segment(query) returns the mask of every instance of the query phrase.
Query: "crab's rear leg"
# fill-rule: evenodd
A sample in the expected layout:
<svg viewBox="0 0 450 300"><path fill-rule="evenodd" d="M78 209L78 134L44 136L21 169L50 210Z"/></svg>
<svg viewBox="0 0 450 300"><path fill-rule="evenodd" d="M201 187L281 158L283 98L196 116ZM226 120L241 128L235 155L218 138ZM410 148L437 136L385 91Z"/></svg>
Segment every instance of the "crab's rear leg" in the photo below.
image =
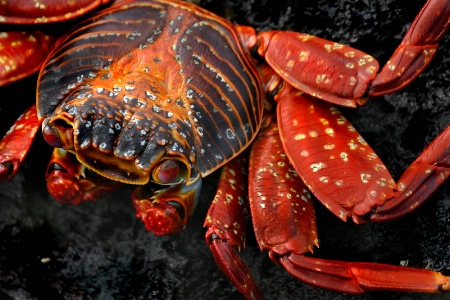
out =
<svg viewBox="0 0 450 300"><path fill-rule="evenodd" d="M208 228L205 238L213 254L215 261L222 271L236 287L239 291L249 299L262 299L263 296L256 284L247 266L237 253L235 249L245 247L247 224L249 217L249 209L246 184L247 178L247 161L243 153L233 160L223 167L216 195L208 211L204 226Z"/></svg>
<svg viewBox="0 0 450 300"><path fill-rule="evenodd" d="M369 93L370 96L377 96L395 92L401 89L407 85L421 73L429 63L437 51L439 42L450 27L450 2L447 0L428 0L419 13L409 28L400 45L395 51L390 59L385 65L372 83Z"/></svg>
<svg viewBox="0 0 450 300"><path fill-rule="evenodd" d="M450 278L439 273L427 270L384 264L359 262L354 262L336 261L310 257L295 253L291 253L279 258L279 262L294 276L303 281L313 285L345 293L360 294L369 291L386 291L431 293L450 290Z"/></svg>
<svg viewBox="0 0 450 300"><path fill-rule="evenodd" d="M397 184L398 188L392 198L383 205L377 207L375 212L371 216L371 221L382 221L394 219L406 214L413 210L429 198L434 191L450 176L450 125L448 125L426 148L422 153L408 168L399 179Z"/></svg>
<svg viewBox="0 0 450 300"><path fill-rule="evenodd" d="M271 258L280 263L295 277L313 285L347 293L359 294L368 291L384 290L395 291L434 292L450 289L450 279L436 272L418 269L372 263L336 261L310 257L306 255L317 242L314 211L311 200L302 183L298 183L296 175L282 151L281 140L277 132L277 128L273 126L270 130L266 130L253 145L250 163L249 184L250 203L255 231L259 245L263 249L268 249Z"/></svg>
<svg viewBox="0 0 450 300"><path fill-rule="evenodd" d="M281 136L286 153L304 181L319 200L345 222L350 215L356 223L365 222L375 208L378 213L371 218L375 220L391 219L409 212L425 201L450 175L449 159L450 149L450 127L446 128L430 145L405 172L397 185L382 161L337 108L291 89L286 84L277 97L279 101L277 108L278 120Z"/></svg>
<svg viewBox="0 0 450 300"><path fill-rule="evenodd" d="M284 151L276 124L272 122L266 129L260 132L251 149L249 168L249 199L255 235L261 249L266 249L270 251L270 255L275 258L276 254L285 254L293 251L300 253L313 252L313 247L318 245L318 241L315 214L312 196L290 163L288 158Z"/></svg>
<svg viewBox="0 0 450 300"><path fill-rule="evenodd" d="M0 142L0 181L9 178L13 177L19 168L30 148L36 134L42 122L38 118L35 105L33 105L22 114L15 122Z"/></svg>
<svg viewBox="0 0 450 300"><path fill-rule="evenodd" d="M368 96L382 95L396 91L407 85L422 72L431 60L438 47L438 42L444 36L450 25L450 6L448 0L429 0L414 21L404 39L391 58L378 75L379 64L372 56L351 47L309 35L293 32L272 31L259 33L256 38L246 30L242 30L244 43L249 47L258 46L258 52L272 68L278 74L292 86L313 96L343 106L355 107L364 103Z"/></svg>

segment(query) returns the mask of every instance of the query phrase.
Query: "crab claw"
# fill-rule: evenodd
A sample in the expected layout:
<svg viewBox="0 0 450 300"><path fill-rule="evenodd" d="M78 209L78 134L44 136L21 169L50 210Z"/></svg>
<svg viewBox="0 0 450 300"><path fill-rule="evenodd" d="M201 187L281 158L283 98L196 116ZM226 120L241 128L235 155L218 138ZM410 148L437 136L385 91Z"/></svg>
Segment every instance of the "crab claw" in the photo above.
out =
<svg viewBox="0 0 450 300"><path fill-rule="evenodd" d="M58 164L53 164L53 170L47 175L47 188L50 194L59 202L64 203L77 204L81 202L83 194L79 185L77 178L68 173Z"/></svg>
<svg viewBox="0 0 450 300"><path fill-rule="evenodd" d="M14 172L14 170L17 170L19 162L15 161L14 162L6 161L7 162L0 163L0 181L10 178Z"/></svg>
<svg viewBox="0 0 450 300"><path fill-rule="evenodd" d="M47 173L46 177L47 183L47 188L50 194L58 201L62 203L78 204L79 202L94 200L120 186L120 183L103 178L92 173L88 173L85 167L78 161L74 155L60 148L55 148L50 162L47 168Z"/></svg>
<svg viewBox="0 0 450 300"><path fill-rule="evenodd" d="M199 195L201 188L201 179L199 179L187 187L184 182L179 184L173 185L166 189L156 190L153 184L139 187L133 193L132 197L136 212L136 216L144 222L146 229L158 235L171 234L178 233L186 226L188 219L192 214L198 201Z"/></svg>

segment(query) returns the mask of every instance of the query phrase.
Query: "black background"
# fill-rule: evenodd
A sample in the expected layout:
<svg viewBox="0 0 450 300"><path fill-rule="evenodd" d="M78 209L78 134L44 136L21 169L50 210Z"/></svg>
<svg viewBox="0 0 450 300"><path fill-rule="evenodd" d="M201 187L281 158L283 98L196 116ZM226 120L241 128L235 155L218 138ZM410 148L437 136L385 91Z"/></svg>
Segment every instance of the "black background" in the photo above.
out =
<svg viewBox="0 0 450 300"><path fill-rule="evenodd" d="M156 237L146 231L139 220L135 219L130 197L131 190L124 190L97 201L76 206L58 204L46 192L44 177L45 169L51 150L39 136L21 170L14 179L0 184L0 299L237 299L241 296L217 268L204 240L203 220L217 184L218 172L205 179L201 203L184 232L175 236ZM304 32L353 46L378 58L381 64L387 60L424 2L416 0L377 0L312 1L278 0L255 1L249 0L227 1L200 1L201 5L237 23L251 25L261 31L270 29L293 30ZM436 270L450 275L450 183L447 182L432 198L415 212L399 220L378 224L355 225L351 223L343 223L317 203L320 249L316 249L315 255L326 258L354 261L374 261L395 264L406 261L411 266ZM346 115L383 160L396 179L422 150L450 121L450 36L447 35L430 67L406 89L392 95L374 98L358 110L342 109ZM449 295L426 295L379 292L353 296L317 288L297 281L260 251L251 237L248 246L241 254L250 266L267 299L448 299ZM0 135L4 134L15 118L33 102L36 77L32 77L0 89ZM56 25L60 29L67 25Z"/></svg>

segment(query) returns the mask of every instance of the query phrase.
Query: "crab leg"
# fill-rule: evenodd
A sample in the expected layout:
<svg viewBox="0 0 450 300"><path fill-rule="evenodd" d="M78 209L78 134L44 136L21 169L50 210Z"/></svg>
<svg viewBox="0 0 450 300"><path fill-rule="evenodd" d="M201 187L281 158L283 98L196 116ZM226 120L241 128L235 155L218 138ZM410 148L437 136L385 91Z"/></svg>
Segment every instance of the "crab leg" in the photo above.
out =
<svg viewBox="0 0 450 300"><path fill-rule="evenodd" d="M377 96L395 92L401 89L407 85L419 75L432 59L438 47L438 43L445 34L450 26L450 0L428 0L411 25L399 47L395 51L390 59L382 69L373 82L369 94L371 96Z"/></svg>
<svg viewBox="0 0 450 300"><path fill-rule="evenodd" d="M260 133L251 150L249 171L249 199L255 235L261 249L271 250L272 259L275 253L280 254L296 251L301 253L312 252L314 246L318 246L318 242L314 207L312 197L307 188L290 164L287 156L284 152L276 124L272 123L269 127Z"/></svg>
<svg viewBox="0 0 450 300"><path fill-rule="evenodd" d="M450 278L439 273L427 270L382 264L373 263L355 262L335 261L309 257L294 253L289 254L281 257L279 261L292 275L301 280L313 285L346 293L357 294L363 293L366 291L388 291L411 292L426 292L430 293L450 290Z"/></svg>
<svg viewBox="0 0 450 300"><path fill-rule="evenodd" d="M35 105L33 105L22 114L16 121L0 142L0 181L14 176L30 148L33 140L42 122L38 118Z"/></svg>
<svg viewBox="0 0 450 300"><path fill-rule="evenodd" d="M32 33L15 31L8 32L2 32L0 35L0 58L0 86L10 83L37 72L53 47L55 39L38 31Z"/></svg>
<svg viewBox="0 0 450 300"><path fill-rule="evenodd" d="M365 100L360 99L365 96L367 88L372 80L375 79L379 66L378 62L371 56L354 48L317 37L295 32L268 31L258 34L259 45L258 52L278 75L295 88L318 98L343 106L356 107L357 103L362 104Z"/></svg>
<svg viewBox="0 0 450 300"><path fill-rule="evenodd" d="M257 34L257 52L284 80L297 89L316 97L339 105L351 107L364 104L368 96L382 95L396 91L404 87L420 74L430 61L437 49L439 40L443 37L450 25L450 9L449 0L429 0L414 21L404 39L382 71L378 74L379 65L375 58L363 52L348 46L305 34L293 32L271 31ZM245 33L243 39L249 47L254 47L253 41L245 30L240 31Z"/></svg>
<svg viewBox="0 0 450 300"><path fill-rule="evenodd" d="M284 87L279 96L279 102L277 106L277 117L281 138L287 155L295 168L312 193L331 211L345 222L350 215L356 223L366 222L362 217L371 212L372 207L384 204L386 200L393 197L394 180L382 162L366 142L340 112L337 108L325 102L316 100L310 96Z"/></svg>
<svg viewBox="0 0 450 300"><path fill-rule="evenodd" d="M4 23L23 24L48 23L58 22L78 17L102 5L108 4L111 0L89 0L67 1L41 0L38 2L30 0L24 0L20 1L12 1L2 2L0 6L0 17Z"/></svg>
<svg viewBox="0 0 450 300"><path fill-rule="evenodd" d="M310 195L293 170L281 148L281 141L276 126L272 127L259 135L252 148L249 179L252 184L249 188L250 206L252 212L255 234L261 249L267 249L271 258L280 263L295 277L310 284L347 293L359 294L365 291L382 290L401 291L434 292L450 289L450 279L436 272L418 269L372 263L335 261L305 256L306 252L312 252L312 248L318 244L315 226L315 216Z"/></svg>
<svg viewBox="0 0 450 300"><path fill-rule="evenodd" d="M234 247L240 248L245 247L245 243L249 210L247 198L246 181L246 168L247 163L244 155L241 155L223 167L216 195L208 211L204 226L208 228L205 236L207 244L209 245L216 263L225 275L229 278L239 291L249 299L263 299L263 296L251 275L247 266L235 251Z"/></svg>
<svg viewBox="0 0 450 300"><path fill-rule="evenodd" d="M413 210L428 199L431 194L450 176L450 125L433 140L422 153L408 168L403 174L397 183L398 189L391 200L387 201L383 206L378 206L375 213L371 215L371 221L382 221L394 219L406 214Z"/></svg>
<svg viewBox="0 0 450 300"><path fill-rule="evenodd" d="M430 145L418 159L405 173L397 186L388 170L370 147L354 128L336 108L324 102L315 101L312 97L291 90L287 87L280 93L278 107L278 120L284 147L290 160L304 181L316 197L335 214L345 221L350 215L356 223L365 222L373 208L381 207L386 204L386 208L380 209L380 214L390 207L389 201L406 203L398 209L403 214L408 212L424 201L426 197L439 187L449 175L448 159L449 155L450 134L448 128ZM407 191L402 196L402 191Z"/></svg>

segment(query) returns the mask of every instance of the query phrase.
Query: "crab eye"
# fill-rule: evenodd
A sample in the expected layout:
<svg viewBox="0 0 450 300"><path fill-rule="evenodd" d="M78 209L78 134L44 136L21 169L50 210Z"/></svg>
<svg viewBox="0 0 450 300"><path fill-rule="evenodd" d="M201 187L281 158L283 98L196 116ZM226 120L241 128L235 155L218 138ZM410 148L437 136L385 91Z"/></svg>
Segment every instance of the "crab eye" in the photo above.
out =
<svg viewBox="0 0 450 300"><path fill-rule="evenodd" d="M63 120L58 119L54 122L46 124L43 128L42 132L45 140L49 145L55 148L63 148L68 150L73 148L73 128L70 124Z"/></svg>
<svg viewBox="0 0 450 300"><path fill-rule="evenodd" d="M166 184L173 183L176 181L179 176L180 171L180 167L178 162L174 160L166 160L160 164L155 169L153 172L153 179L157 182L162 184Z"/></svg>
<svg viewBox="0 0 450 300"><path fill-rule="evenodd" d="M59 148L61 147L61 143L59 134L56 128L50 125L45 125L45 126L42 131L45 141L51 146L55 148Z"/></svg>

